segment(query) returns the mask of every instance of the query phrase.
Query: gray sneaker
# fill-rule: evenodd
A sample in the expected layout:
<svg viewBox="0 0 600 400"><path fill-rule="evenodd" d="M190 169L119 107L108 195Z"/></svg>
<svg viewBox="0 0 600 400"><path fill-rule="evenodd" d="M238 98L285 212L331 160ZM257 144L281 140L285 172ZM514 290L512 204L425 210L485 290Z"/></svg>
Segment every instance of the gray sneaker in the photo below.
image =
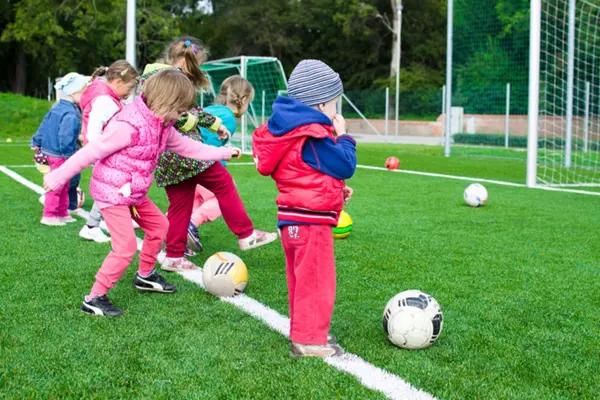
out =
<svg viewBox="0 0 600 400"><path fill-rule="evenodd" d="M343 349L339 346L335 344L319 345L305 345L298 343L291 342L291 355L294 357L319 357L324 358L334 356L339 356L344 354Z"/></svg>

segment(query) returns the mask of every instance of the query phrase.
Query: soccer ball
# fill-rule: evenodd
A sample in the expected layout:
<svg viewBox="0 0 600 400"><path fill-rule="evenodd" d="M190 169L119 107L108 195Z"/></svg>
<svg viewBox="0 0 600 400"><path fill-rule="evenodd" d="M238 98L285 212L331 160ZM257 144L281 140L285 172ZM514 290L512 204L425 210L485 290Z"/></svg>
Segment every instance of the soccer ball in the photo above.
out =
<svg viewBox="0 0 600 400"><path fill-rule="evenodd" d="M85 194L81 188L79 187L77 187L77 208L81 208L83 205L85 201Z"/></svg>
<svg viewBox="0 0 600 400"><path fill-rule="evenodd" d="M243 292L248 282L248 273L245 263L237 255L227 252L218 252L207 259L203 268L203 281L208 292L219 297L230 297L235 296Z"/></svg>
<svg viewBox="0 0 600 400"><path fill-rule="evenodd" d="M410 349L421 349L429 346L436 341L442 330L443 324L443 316L440 306L433 297L419 290L408 290L400 293L393 297L386 305L383 316L383 328L389 340L395 345L401 348Z"/></svg>
<svg viewBox="0 0 600 400"><path fill-rule="evenodd" d="M352 230L352 220L348 213L342 210L339 217L337 226L333 228L333 235L334 239L343 239L347 238L350 234Z"/></svg>
<svg viewBox="0 0 600 400"><path fill-rule="evenodd" d="M397 170L400 166L400 160L396 157L391 156L386 159L385 166L388 170Z"/></svg>
<svg viewBox="0 0 600 400"><path fill-rule="evenodd" d="M468 186L465 190L463 196L464 194L464 199L467 204L472 207L479 207L485 204L488 198L488 194L487 191L483 185L477 183L473 183Z"/></svg>

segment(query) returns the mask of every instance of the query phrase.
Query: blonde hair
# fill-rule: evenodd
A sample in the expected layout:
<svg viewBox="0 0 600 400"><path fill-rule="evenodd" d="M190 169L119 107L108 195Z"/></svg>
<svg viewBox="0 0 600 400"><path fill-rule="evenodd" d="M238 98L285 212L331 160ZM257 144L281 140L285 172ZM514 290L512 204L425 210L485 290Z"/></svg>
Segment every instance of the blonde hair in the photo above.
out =
<svg viewBox="0 0 600 400"><path fill-rule="evenodd" d="M137 79L138 73L134 67L130 63L125 60L118 60L110 65L109 67L102 66L97 68L94 72L91 78L91 81L100 76L104 76L109 83L117 79L121 79L125 84L129 83Z"/></svg>
<svg viewBox="0 0 600 400"><path fill-rule="evenodd" d="M193 37L184 36L169 44L165 52L164 57L165 62L172 66L184 58L185 63L182 69L184 73L192 82L196 87L201 88L208 87L209 81L205 74L201 71L200 67L208 59L208 51L200 40Z"/></svg>
<svg viewBox="0 0 600 400"><path fill-rule="evenodd" d="M195 105L196 91L193 85L190 81L184 74L177 70L164 70L151 77L143 84L142 89L146 104L150 110L154 112L157 116L163 117L167 114L173 111L180 113L189 110Z"/></svg>
<svg viewBox="0 0 600 400"><path fill-rule="evenodd" d="M239 111L243 108L244 102L250 103L254 98L255 91L252 85L246 79L239 75L234 75L224 80L221 85L220 92L215 101L218 104L225 105L232 104L238 109L233 111L236 116L240 116Z"/></svg>

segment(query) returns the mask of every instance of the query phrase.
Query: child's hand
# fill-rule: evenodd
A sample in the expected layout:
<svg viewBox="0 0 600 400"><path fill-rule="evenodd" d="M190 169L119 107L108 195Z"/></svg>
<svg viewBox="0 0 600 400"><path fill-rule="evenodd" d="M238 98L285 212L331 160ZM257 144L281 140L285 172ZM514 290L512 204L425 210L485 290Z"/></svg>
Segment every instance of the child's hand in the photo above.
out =
<svg viewBox="0 0 600 400"><path fill-rule="evenodd" d="M353 193L353 189L348 186L345 186L343 190L344 205L345 204L347 204L351 198Z"/></svg>
<svg viewBox="0 0 600 400"><path fill-rule="evenodd" d="M345 135L347 133L346 130L346 124L345 120L342 115L336 114L332 120L334 127L337 136Z"/></svg>
<svg viewBox="0 0 600 400"><path fill-rule="evenodd" d="M223 124L221 124L218 129L217 134L220 140L228 139L231 135L229 131L225 125Z"/></svg>
<svg viewBox="0 0 600 400"><path fill-rule="evenodd" d="M30 149L35 152L37 152L41 149L37 146L31 146Z"/></svg>
<svg viewBox="0 0 600 400"><path fill-rule="evenodd" d="M241 149L235 147L231 147L231 154L233 159L234 157L238 159L241 158L242 154L242 153Z"/></svg>
<svg viewBox="0 0 600 400"><path fill-rule="evenodd" d="M57 190L62 185L57 182L56 180L52 179L52 174L49 174L44 177L43 185L44 191L49 192Z"/></svg>

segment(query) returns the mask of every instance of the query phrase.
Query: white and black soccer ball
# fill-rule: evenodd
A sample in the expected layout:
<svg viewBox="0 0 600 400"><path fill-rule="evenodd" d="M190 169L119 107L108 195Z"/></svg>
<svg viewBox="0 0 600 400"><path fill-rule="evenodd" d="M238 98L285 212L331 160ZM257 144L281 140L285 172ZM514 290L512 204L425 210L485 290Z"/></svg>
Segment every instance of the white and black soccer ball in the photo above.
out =
<svg viewBox="0 0 600 400"><path fill-rule="evenodd" d="M219 297L229 297L238 295L242 293L246 287L248 282L248 272L245 264L242 259L232 253L226 252L218 252L207 259L203 267L203 278L204 284L208 292Z"/></svg>
<svg viewBox="0 0 600 400"><path fill-rule="evenodd" d="M386 305L383 316L383 328L389 340L395 345L401 348L408 349L422 349L430 346L439 336L443 327L443 316L440 305L433 297L419 290L408 290L400 293L393 297Z"/></svg>
<svg viewBox="0 0 600 400"><path fill-rule="evenodd" d="M480 207L486 203L488 198L488 193L484 186L478 183L473 183L468 186L465 190L463 195L465 201L469 206L474 207Z"/></svg>

